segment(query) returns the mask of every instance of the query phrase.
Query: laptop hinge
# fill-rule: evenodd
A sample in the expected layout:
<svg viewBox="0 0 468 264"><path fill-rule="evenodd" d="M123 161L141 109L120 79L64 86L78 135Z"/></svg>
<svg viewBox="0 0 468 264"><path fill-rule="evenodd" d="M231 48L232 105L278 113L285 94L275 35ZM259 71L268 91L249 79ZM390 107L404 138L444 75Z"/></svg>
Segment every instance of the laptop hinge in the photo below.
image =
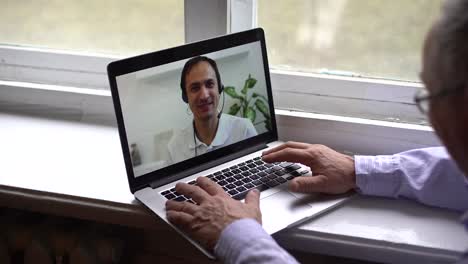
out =
<svg viewBox="0 0 468 264"><path fill-rule="evenodd" d="M199 172L222 164L227 162L241 157L250 154L259 150L267 148L267 145L264 143L262 143L242 150L237 152L206 163L199 165L194 168L188 169L180 172L171 176L156 180L147 184L154 189L174 181L184 178L188 176Z"/></svg>

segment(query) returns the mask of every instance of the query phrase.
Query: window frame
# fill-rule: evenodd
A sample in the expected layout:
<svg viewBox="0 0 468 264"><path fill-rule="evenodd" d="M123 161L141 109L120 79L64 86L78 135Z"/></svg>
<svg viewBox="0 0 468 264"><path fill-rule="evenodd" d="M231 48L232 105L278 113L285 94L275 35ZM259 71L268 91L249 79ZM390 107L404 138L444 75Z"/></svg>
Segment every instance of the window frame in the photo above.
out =
<svg viewBox="0 0 468 264"><path fill-rule="evenodd" d="M21 105L32 104L40 105L44 113L65 107L73 107L82 112L81 120L87 120L89 114L94 117L113 119L113 114L107 109L110 98L106 68L108 63L119 58L99 55L7 46L0 46L0 106L15 105L19 109ZM419 83L405 82L308 73L290 72L271 69L271 77L276 108L290 110L283 111L282 115L297 118L294 113L303 112L328 114L330 116L356 116L367 119L376 119L395 122L405 133L401 133L403 143L409 130L420 134L420 129L409 128L399 122L412 122L418 124L427 124L425 118L417 109L413 101L413 94L423 86ZM185 0L184 12L185 20L185 40L189 42L255 27L257 23L256 12L257 0ZM430 133L424 133L423 141L429 145L435 142L430 128ZM339 131L346 124L333 118L329 119ZM382 127L379 121L374 121L375 128ZM323 142L334 142L330 139ZM98 103L103 100L107 103Z"/></svg>

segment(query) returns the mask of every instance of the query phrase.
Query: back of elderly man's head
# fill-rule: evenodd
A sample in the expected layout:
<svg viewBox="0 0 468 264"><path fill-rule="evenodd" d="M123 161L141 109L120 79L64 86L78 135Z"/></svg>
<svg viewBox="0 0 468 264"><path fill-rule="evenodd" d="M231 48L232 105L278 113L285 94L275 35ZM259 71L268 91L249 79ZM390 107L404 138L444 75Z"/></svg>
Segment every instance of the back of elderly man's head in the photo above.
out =
<svg viewBox="0 0 468 264"><path fill-rule="evenodd" d="M468 86L468 0L447 0L444 4L441 18L435 24L433 28L433 41L435 41L438 57L437 61L441 64L438 68L438 74L441 81L445 87L440 87L440 89L453 89L461 85Z"/></svg>
<svg viewBox="0 0 468 264"><path fill-rule="evenodd" d="M436 132L459 167L464 171L468 178L468 137L466 137L466 131L468 131L468 0L446 0L441 18L434 24L425 42L423 71L421 76L430 94L435 95L430 100L430 107L429 116L432 124ZM440 96L444 93L437 93L443 90L447 91L444 96Z"/></svg>

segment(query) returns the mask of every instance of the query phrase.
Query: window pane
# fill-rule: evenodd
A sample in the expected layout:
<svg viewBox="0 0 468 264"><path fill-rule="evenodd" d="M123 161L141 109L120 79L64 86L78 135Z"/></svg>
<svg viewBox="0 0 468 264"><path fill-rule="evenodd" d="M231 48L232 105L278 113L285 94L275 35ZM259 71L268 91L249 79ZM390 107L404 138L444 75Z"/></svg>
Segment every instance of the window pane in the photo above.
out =
<svg viewBox="0 0 468 264"><path fill-rule="evenodd" d="M418 81L418 75L421 67L420 56L425 34L440 12L441 0L326 0L286 0L280 1L258 0L258 24L265 29L271 66L278 69L293 69L297 71L316 72L334 72L353 73L361 76L401 80Z"/></svg>
<svg viewBox="0 0 468 264"><path fill-rule="evenodd" d="M0 43L14 45L51 48L56 49L111 54L128 55L152 51L178 45L184 43L184 0L178 0L167 1L161 0L57 0L7 0L2 2L0 13Z"/></svg>

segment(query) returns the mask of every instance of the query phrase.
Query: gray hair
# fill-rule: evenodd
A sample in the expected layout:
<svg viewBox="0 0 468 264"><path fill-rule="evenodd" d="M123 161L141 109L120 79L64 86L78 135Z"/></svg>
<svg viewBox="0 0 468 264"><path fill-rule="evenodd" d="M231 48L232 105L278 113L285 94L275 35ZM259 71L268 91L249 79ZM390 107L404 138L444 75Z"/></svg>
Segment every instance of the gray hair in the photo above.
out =
<svg viewBox="0 0 468 264"><path fill-rule="evenodd" d="M444 4L441 17L438 22L434 25L434 41L439 44L437 46L441 66L443 70L441 78L445 83L452 87L444 87L447 89L455 88L455 86L468 85L468 0L447 0Z"/></svg>

